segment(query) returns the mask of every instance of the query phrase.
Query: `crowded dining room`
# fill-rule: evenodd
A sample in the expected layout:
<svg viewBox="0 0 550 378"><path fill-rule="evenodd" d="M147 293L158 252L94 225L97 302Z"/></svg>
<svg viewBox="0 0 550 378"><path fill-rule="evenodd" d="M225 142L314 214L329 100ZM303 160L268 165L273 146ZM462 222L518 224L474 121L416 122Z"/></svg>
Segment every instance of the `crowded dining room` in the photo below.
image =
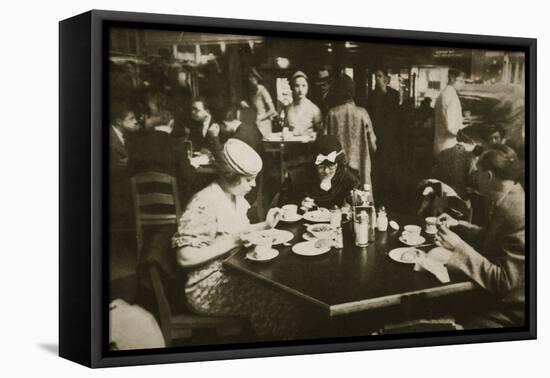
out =
<svg viewBox="0 0 550 378"><path fill-rule="evenodd" d="M110 349L120 350L337 339L414 333L451 332L524 326L525 318L525 56L523 52L437 46L419 46L364 40L357 41L142 29L111 28L109 41L108 108L104 130L109 136L109 288Z"/></svg>

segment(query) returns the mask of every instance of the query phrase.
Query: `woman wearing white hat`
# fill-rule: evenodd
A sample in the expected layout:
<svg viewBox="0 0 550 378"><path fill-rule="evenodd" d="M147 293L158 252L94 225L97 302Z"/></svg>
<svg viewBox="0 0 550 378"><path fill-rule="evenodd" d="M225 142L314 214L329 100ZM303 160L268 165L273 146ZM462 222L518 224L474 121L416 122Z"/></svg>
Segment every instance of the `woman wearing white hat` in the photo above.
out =
<svg viewBox="0 0 550 378"><path fill-rule="evenodd" d="M187 302L196 312L207 315L232 316L247 316L259 336L275 336L281 338L293 338L297 329L292 318L297 316L294 303L290 298L257 283L240 274L233 274L223 269L222 262L227 253L242 243L238 235L245 231L274 227L278 221L280 210L275 208L269 211L265 222L251 225L247 217L247 211L250 206L244 197L255 185L255 178L262 168L262 159L248 144L236 139L229 139L224 145L220 155L217 180L199 192L192 198L178 223L178 230L172 240L172 246L176 248L178 264L188 270L188 278L185 288Z"/></svg>

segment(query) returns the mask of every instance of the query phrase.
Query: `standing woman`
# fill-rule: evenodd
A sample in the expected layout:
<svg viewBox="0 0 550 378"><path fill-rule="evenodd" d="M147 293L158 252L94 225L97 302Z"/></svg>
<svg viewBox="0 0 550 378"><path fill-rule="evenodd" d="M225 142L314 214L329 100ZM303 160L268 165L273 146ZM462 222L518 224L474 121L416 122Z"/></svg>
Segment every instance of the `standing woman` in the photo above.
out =
<svg viewBox="0 0 550 378"><path fill-rule="evenodd" d="M294 135L302 135L309 134L315 131L321 134L322 130L322 119L320 110L307 96L309 88L308 79L306 75L302 71L298 71L291 76L291 85L293 97L293 103L286 109L287 115L286 121L291 131L293 131Z"/></svg>
<svg viewBox="0 0 550 378"><path fill-rule="evenodd" d="M372 122L367 111L363 108L356 105L354 101L354 90L355 86L353 80L344 73L336 83L334 90L334 99L336 106L330 109L327 115L325 124L328 135L335 135L340 142L347 158L349 167L358 172L361 179L361 183L371 185L371 161L370 154L376 152L376 137L373 130Z"/></svg>
<svg viewBox="0 0 550 378"><path fill-rule="evenodd" d="M262 83L263 79L256 69L252 68L248 77L248 80L251 92L250 97L251 106L256 112L256 124L261 133L264 138L268 138L272 131L272 118L277 115L272 99L268 91ZM245 100L240 104L245 108L249 108L250 106Z"/></svg>

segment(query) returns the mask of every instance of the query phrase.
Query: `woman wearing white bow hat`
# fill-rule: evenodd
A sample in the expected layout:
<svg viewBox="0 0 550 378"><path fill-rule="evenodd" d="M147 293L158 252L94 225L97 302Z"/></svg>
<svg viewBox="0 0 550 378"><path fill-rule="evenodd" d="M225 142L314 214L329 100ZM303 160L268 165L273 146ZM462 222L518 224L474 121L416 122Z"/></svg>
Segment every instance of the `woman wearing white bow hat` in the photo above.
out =
<svg viewBox="0 0 550 378"><path fill-rule="evenodd" d="M226 316L242 316L247 317L258 335L283 339L294 338L299 329L295 325L300 315L294 310L299 307L294 299L258 283L241 274L228 272L222 266L222 261L227 257L227 253L242 244L239 235L247 231L276 227L280 212L277 208L269 210L265 222L250 224L246 214L250 206L244 197L255 185L255 178L262 168L262 159L248 144L236 139L230 139L223 145L218 166L218 179L195 195L190 201L178 224L178 230L172 239L172 245L176 250L178 264L187 270L187 282L185 287L186 299L191 308L200 314Z"/></svg>
<svg viewBox="0 0 550 378"><path fill-rule="evenodd" d="M342 206L350 192L354 188L358 186L358 180L346 166L346 161L344 152L339 141L335 136L327 135L320 135L315 143L315 159L311 168L306 174L294 175L290 175L289 181L286 186L286 191L283 195L283 201L304 205L304 201L307 197L306 203L330 209L336 206Z"/></svg>

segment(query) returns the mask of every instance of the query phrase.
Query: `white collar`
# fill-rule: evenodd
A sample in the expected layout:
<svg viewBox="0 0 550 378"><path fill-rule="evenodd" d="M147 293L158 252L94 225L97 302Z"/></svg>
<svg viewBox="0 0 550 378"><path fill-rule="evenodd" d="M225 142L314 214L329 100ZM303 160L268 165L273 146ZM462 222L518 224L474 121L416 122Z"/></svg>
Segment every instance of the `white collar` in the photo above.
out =
<svg viewBox="0 0 550 378"><path fill-rule="evenodd" d="M204 122L202 128L202 136L205 137L211 124L212 117L210 115Z"/></svg>
<svg viewBox="0 0 550 378"><path fill-rule="evenodd" d="M172 134L171 133L173 129L171 126L167 125L159 125L154 127L155 130L158 131L164 132L168 134Z"/></svg>
<svg viewBox="0 0 550 378"><path fill-rule="evenodd" d="M114 126L112 126L112 128L118 137L123 146L124 144L125 146L125 141L123 133L117 128Z"/></svg>

